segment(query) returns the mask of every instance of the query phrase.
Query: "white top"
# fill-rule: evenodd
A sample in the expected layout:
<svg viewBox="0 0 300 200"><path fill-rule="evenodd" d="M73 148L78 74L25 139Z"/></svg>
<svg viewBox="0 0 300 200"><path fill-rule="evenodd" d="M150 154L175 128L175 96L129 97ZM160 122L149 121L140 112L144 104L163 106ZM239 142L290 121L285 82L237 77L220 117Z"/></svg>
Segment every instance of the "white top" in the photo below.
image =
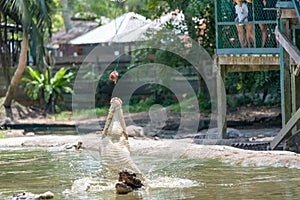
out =
<svg viewBox="0 0 300 200"><path fill-rule="evenodd" d="M242 6L241 7L237 5L235 7L236 13L238 18L238 22L248 22L248 8L246 3L242 3Z"/></svg>

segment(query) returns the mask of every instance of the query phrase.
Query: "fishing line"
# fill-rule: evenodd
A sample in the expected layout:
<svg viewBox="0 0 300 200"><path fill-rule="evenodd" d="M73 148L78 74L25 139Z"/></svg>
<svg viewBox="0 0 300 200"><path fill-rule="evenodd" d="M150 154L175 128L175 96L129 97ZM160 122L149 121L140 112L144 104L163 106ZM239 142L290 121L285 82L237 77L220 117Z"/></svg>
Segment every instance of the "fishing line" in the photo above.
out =
<svg viewBox="0 0 300 200"><path fill-rule="evenodd" d="M116 84L117 78L119 74L118 74L117 70L119 66L120 62L121 46L120 41L119 43L119 38L118 33L120 28L123 23L124 19L120 22L119 27L117 24L117 14L119 2L119 0L115 0L115 14L114 18L115 26L115 35L112 37L111 42L115 39L113 38L117 38L116 42L117 44L117 53L118 55L116 64L113 70L110 74L109 78Z"/></svg>
<svg viewBox="0 0 300 200"><path fill-rule="evenodd" d="M116 38L118 39L116 41L117 45L117 49L118 55L117 59L116 66L115 66L113 71L116 71L118 68L120 61L120 53L121 55L120 45L118 33L121 26L124 20L123 18L122 22L121 22L118 27L117 22L117 15L119 3L119 0L115 0L115 14L114 18L115 24L115 35L112 37L111 41L113 41L115 37Z"/></svg>

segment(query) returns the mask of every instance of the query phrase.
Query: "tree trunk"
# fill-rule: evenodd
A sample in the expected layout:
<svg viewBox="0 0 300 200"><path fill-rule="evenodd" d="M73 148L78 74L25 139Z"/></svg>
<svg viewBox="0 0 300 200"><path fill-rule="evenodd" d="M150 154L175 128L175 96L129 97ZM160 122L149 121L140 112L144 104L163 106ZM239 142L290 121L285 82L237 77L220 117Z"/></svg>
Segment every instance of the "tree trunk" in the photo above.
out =
<svg viewBox="0 0 300 200"><path fill-rule="evenodd" d="M63 19L66 32L68 32L71 28L72 30L72 25L69 11L68 4L68 0L60 0L60 1L62 5L62 15Z"/></svg>
<svg viewBox="0 0 300 200"><path fill-rule="evenodd" d="M46 105L44 111L45 115L48 114L52 114L57 113L55 106L55 100L52 99L52 94L51 96L48 103Z"/></svg>
<svg viewBox="0 0 300 200"><path fill-rule="evenodd" d="M5 99L3 104L5 108L7 117L9 117L12 119L13 119L11 107L11 104L14 97L14 95L20 79L22 75L26 65L27 56L28 46L28 33L26 29L27 28L23 28L23 34L21 50L20 54L18 67L15 72L13 77L12 78L11 82L6 94Z"/></svg>
<svg viewBox="0 0 300 200"><path fill-rule="evenodd" d="M198 72L197 71L198 83L198 89L197 93L198 97L202 92L203 94L203 79L200 73Z"/></svg>

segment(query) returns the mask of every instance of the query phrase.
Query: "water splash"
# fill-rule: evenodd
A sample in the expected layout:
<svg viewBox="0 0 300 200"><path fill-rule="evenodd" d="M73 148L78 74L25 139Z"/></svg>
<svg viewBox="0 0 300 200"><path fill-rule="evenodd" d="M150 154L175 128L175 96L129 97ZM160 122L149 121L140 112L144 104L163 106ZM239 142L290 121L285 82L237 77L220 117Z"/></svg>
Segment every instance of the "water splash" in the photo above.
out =
<svg viewBox="0 0 300 200"><path fill-rule="evenodd" d="M188 179L179 178L173 177L158 177L158 178L151 180L148 184L150 188L187 188L200 186L201 184L196 181L195 181Z"/></svg>
<svg viewBox="0 0 300 200"><path fill-rule="evenodd" d="M105 179L98 179L86 177L79 179L75 180L73 184L71 189L71 193L93 192L100 192L104 191L115 190L115 185L117 181L112 181ZM165 188L184 188L197 187L204 184L202 184L197 182L189 179L178 178L172 177L159 177L152 180L148 180L147 187L144 189Z"/></svg>
<svg viewBox="0 0 300 200"><path fill-rule="evenodd" d="M106 179L97 179L86 177L84 178L83 178L75 180L72 186L71 191L73 193L92 192L99 192L107 190L114 190L115 188L115 183Z"/></svg>

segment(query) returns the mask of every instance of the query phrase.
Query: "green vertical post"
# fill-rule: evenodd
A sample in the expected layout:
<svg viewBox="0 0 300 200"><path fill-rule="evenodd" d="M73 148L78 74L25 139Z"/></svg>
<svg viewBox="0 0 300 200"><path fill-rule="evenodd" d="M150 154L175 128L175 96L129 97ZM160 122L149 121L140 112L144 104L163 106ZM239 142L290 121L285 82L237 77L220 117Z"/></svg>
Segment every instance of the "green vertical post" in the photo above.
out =
<svg viewBox="0 0 300 200"><path fill-rule="evenodd" d="M299 107L300 109L300 76L297 76L294 74L295 66L293 66L291 74L291 80L292 98L292 113L295 114L298 109ZM300 33L300 31L298 30L293 29L293 40L294 44L298 47L299 50L300 43L297 39ZM295 134L300 128L300 120L296 125L292 131L292 134Z"/></svg>
<svg viewBox="0 0 300 200"><path fill-rule="evenodd" d="M219 48L219 40L218 36L219 38L218 33L218 3L217 1L219 0L216 0L214 1L215 5L214 3L215 7L215 23L216 37L216 50L220 49Z"/></svg>
<svg viewBox="0 0 300 200"><path fill-rule="evenodd" d="M289 69L290 71L290 57L288 53L284 50L282 46L280 46L280 78L281 98L281 102L282 122L282 126L284 127L291 117L291 75ZM288 38L290 38L289 29L289 24L288 26L289 21L285 19L281 19L280 22L280 31L285 34ZM289 135L288 133L287 136Z"/></svg>

